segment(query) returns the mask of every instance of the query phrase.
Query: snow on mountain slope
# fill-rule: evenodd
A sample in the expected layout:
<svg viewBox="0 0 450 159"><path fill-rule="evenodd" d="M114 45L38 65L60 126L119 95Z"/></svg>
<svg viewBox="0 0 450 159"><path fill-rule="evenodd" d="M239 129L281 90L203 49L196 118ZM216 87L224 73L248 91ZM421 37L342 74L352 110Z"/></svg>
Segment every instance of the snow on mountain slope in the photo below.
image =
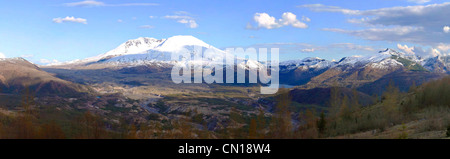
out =
<svg viewBox="0 0 450 159"><path fill-rule="evenodd" d="M403 66L402 62L398 60L401 59L408 61L412 63L418 63L421 61L414 55L410 55L393 50L388 48L387 50L381 51L377 54L370 56L358 56L346 57L340 60L339 62L335 67L345 66L358 67L369 67L381 69L386 69L392 67L396 67Z"/></svg>
<svg viewBox="0 0 450 159"><path fill-rule="evenodd" d="M382 69L387 69L391 68L404 66L404 65L396 60L388 58L386 59L385 59L379 62L373 63L368 64L367 66L369 66L373 68Z"/></svg>
<svg viewBox="0 0 450 159"><path fill-rule="evenodd" d="M323 69L331 67L335 65L337 63L323 59L316 57L309 57L304 59L298 60L293 60L285 61L280 63L281 66L285 66L284 71L287 71L295 69L300 68L303 70L306 70L312 68L319 69Z"/></svg>
<svg viewBox="0 0 450 159"><path fill-rule="evenodd" d="M307 58L300 60L292 60L283 62L279 65L285 66L286 70L290 70L294 69L301 68L305 70L312 68L318 68L320 69L325 68L342 67L346 66L346 67L350 66L350 68L357 67L366 67L370 66L371 67L383 69L383 68L401 66L402 64L394 59L390 58L393 56L401 57L407 59L415 59L417 58L410 57L404 54L391 49L385 49L387 50L381 51L377 54L370 56L354 56L346 57L342 58L339 62L334 62L325 60L317 57L313 57Z"/></svg>
<svg viewBox="0 0 450 159"><path fill-rule="evenodd" d="M433 57L423 60L421 63L423 67L432 72L439 73L446 73L450 71L449 66L446 62L447 61L449 57L445 56L435 56L437 57Z"/></svg>
<svg viewBox="0 0 450 159"><path fill-rule="evenodd" d="M139 37L141 38L130 40L122 44L118 47L108 52L94 57L88 58L82 61L89 62L91 62L100 60L105 58L118 56L125 55L136 54L143 53L147 52L147 51L155 48L165 41L165 39L160 40L153 38Z"/></svg>
<svg viewBox="0 0 450 159"><path fill-rule="evenodd" d="M158 43L152 43L148 49L145 45L144 49L140 48L135 53L119 54L115 54L118 56L113 56L109 55L110 58L105 58L98 62L119 65L124 65L133 66L153 64L159 65L164 64L187 64L185 63L196 64L209 65L214 63L223 61L219 55L223 55L223 57L233 56L227 53L208 44L192 36L175 36L165 40L153 41ZM183 49L187 50L191 55L196 55L201 56L204 58L199 60L193 59L182 59L176 62L172 59L172 54L179 54ZM113 52L123 52L123 49L116 51L117 49ZM205 51L209 48L209 52Z"/></svg>
<svg viewBox="0 0 450 159"><path fill-rule="evenodd" d="M159 45L155 48L154 49L155 51L166 52L176 52L181 50L182 49L187 47L188 46L198 46L206 48L210 48L217 49L210 45L192 36L174 36L170 38L169 38L166 40L165 40Z"/></svg>
<svg viewBox="0 0 450 159"><path fill-rule="evenodd" d="M377 63L389 58L393 55L397 55L397 52L390 49L388 49L384 51L380 51L378 54L370 56L359 56L345 57L339 61L338 66L347 65L361 65L365 66L366 64L373 63Z"/></svg>
<svg viewBox="0 0 450 159"><path fill-rule="evenodd" d="M116 48L110 51L100 55L82 60L76 60L63 63L58 63L52 64L49 66L68 65L91 65L95 64L97 65L128 66L130 67L142 65L148 65L152 64L156 65L175 64L201 64L204 66L210 65L216 63L222 63L222 58L226 58L229 57L234 59L234 54L228 53L222 50L216 48L192 36L183 36L174 36L167 39L163 39L159 40L154 38L147 38L143 37L127 41ZM191 59L183 59L180 61L175 61L171 58L173 54L179 54L183 49L187 50L192 55L198 55L204 58L199 60ZM262 64L254 60L246 60L238 58L237 61L237 65L243 68L256 68L262 65Z"/></svg>

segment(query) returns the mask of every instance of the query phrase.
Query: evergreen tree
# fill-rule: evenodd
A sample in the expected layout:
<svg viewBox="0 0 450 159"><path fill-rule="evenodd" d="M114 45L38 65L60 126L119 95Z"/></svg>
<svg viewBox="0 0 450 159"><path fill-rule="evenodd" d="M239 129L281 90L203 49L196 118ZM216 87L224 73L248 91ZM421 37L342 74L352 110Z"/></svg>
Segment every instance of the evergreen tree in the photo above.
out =
<svg viewBox="0 0 450 159"><path fill-rule="evenodd" d="M320 115L320 117L318 121L317 122L317 126L319 134L319 137L323 137L323 136L325 133L326 125L326 121L324 112L322 111Z"/></svg>

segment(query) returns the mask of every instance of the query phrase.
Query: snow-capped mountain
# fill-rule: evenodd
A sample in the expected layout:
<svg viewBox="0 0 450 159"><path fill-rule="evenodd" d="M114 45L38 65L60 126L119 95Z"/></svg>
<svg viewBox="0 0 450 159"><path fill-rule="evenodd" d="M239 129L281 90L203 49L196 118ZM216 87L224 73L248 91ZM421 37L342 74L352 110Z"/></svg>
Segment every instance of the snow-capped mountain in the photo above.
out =
<svg viewBox="0 0 450 159"><path fill-rule="evenodd" d="M294 60L282 62L280 65L282 75L285 75L281 77L289 80L280 80L289 84L303 84L306 82L313 87L321 85L327 86L336 83L342 83L344 86L364 84L364 83L374 81L386 75L394 72L403 70L408 71L429 71L436 72L430 69L437 63L435 62L428 62L430 67L426 69L420 64L424 61L416 56L407 54L390 49L387 49L370 56L358 56L344 57L338 62L333 62L318 58L307 58L300 60ZM437 64L437 67L441 68L442 64ZM440 73L447 72L445 71L441 71Z"/></svg>
<svg viewBox="0 0 450 159"><path fill-rule="evenodd" d="M449 66L450 66L447 62L449 59L449 57L443 56L435 56L437 57L433 57L423 60L421 64L422 64L423 67L432 72L441 73L446 73L450 72L450 70Z"/></svg>
<svg viewBox="0 0 450 159"><path fill-rule="evenodd" d="M153 38L140 37L140 38L127 41L116 48L108 52L94 57L88 58L83 61L88 62L93 62L108 58L124 55L138 54L145 53L149 50L153 49L160 45L162 45L160 44L166 40L164 39L160 40Z"/></svg>
<svg viewBox="0 0 450 159"><path fill-rule="evenodd" d="M323 59L316 57L309 57L304 59L298 60L293 60L282 62L280 64L280 79L281 83L285 84L294 85L300 85L305 84L311 80L311 78L312 78L324 72L333 66L337 64L334 62Z"/></svg>
<svg viewBox="0 0 450 159"><path fill-rule="evenodd" d="M160 39L141 37L137 39L129 40L116 48L103 54L85 59L57 64L60 65L85 65L83 66L96 65L113 66L128 67L146 65L154 65L161 66L165 65L182 64L190 63L191 64L203 64L203 66L212 64L216 62L222 62L222 58L230 57L234 58L233 54L224 51L216 48L192 36L175 36L165 39ZM172 54L179 54L182 49L186 49L191 55L196 55L203 54L203 59L198 60L192 59L182 59L179 61L172 60ZM252 68L256 68L262 64L253 60L246 60L238 59L237 65L247 69ZM207 48L209 52L206 52Z"/></svg>
<svg viewBox="0 0 450 159"><path fill-rule="evenodd" d="M410 62L413 63L417 63L419 62L417 57L413 55L408 55L404 53L398 52L394 50L388 48L387 50L381 51L377 54L370 56L358 56L346 57L342 58L339 62L335 67L345 66L358 67L364 68L365 67L369 67L381 69L385 69L393 67L399 67L403 66L403 64L399 59L405 60Z"/></svg>
<svg viewBox="0 0 450 159"><path fill-rule="evenodd" d="M313 69L322 69L331 67L335 65L336 63L334 62L319 58L320 57L309 57L304 59L298 60L292 60L281 62L280 65L285 67L281 70L287 71L295 69L300 69L304 70Z"/></svg>
<svg viewBox="0 0 450 159"><path fill-rule="evenodd" d="M400 58L409 60L414 62L417 61L417 58L409 56L391 49L387 49L383 51L381 51L377 54L370 56L356 56L344 57L338 62L329 61L318 57L309 57L304 59L298 60L292 60L281 62L280 65L282 66L283 70L287 71L295 69L300 69L304 70L313 69L339 68L344 68L348 69L370 67L379 68L381 69L389 67L395 67L404 65L393 58Z"/></svg>
<svg viewBox="0 0 450 159"><path fill-rule="evenodd" d="M88 58L80 61L77 63L106 63L125 64L136 65L152 63L159 62L171 62L171 53L176 53L183 49L183 48L194 54L195 54L194 49L196 47L202 48L203 50L210 49L218 53L225 54L225 52L214 47L192 36L174 36L167 39L158 39L145 37L141 37L137 39L129 40L116 48L103 54L93 57Z"/></svg>

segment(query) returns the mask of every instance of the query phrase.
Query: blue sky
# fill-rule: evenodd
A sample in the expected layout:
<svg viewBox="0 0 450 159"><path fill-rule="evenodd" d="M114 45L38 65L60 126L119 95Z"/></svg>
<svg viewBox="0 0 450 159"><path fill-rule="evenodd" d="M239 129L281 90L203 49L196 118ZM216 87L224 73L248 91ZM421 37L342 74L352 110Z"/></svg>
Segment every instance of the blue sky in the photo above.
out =
<svg viewBox="0 0 450 159"><path fill-rule="evenodd" d="M354 55L369 55L389 47L405 52L419 54L423 56L434 56L448 53L450 45L450 4L440 0L367 0L363 1L353 0L340 1L334 0L286 0L282 1L252 0L243 1L203 0L178 1L140 0L98 0L94 1L72 0L49 0L43 1L16 0L0 2L0 56L13 57L23 57L37 64L43 64L55 61L67 61L77 59L82 59L104 53L116 47L127 40L142 37L166 38L177 35L192 35L218 48L237 47L280 47L281 60L301 59L307 57L319 57L331 60Z"/></svg>

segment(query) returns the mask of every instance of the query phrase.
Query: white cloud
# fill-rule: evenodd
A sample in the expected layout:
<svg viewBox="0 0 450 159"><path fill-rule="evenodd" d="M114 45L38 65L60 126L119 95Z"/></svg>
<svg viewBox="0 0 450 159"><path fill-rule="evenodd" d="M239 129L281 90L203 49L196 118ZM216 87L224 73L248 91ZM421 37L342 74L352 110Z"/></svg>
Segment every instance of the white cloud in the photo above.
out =
<svg viewBox="0 0 450 159"><path fill-rule="evenodd" d="M437 51L439 50L432 48L428 48L430 49L425 50L421 47L417 46L409 47L406 45L397 44L398 49L407 54L413 55L417 55L425 58L438 56L441 55L440 51Z"/></svg>
<svg viewBox="0 0 450 159"><path fill-rule="evenodd" d="M150 19L152 19L156 18L156 16L149 16Z"/></svg>
<svg viewBox="0 0 450 159"><path fill-rule="evenodd" d="M436 49L432 48L431 48L430 52L433 57L437 56L441 56L442 55L440 51Z"/></svg>
<svg viewBox="0 0 450 159"><path fill-rule="evenodd" d="M0 52L0 58L6 58L6 57L4 53Z"/></svg>
<svg viewBox="0 0 450 159"><path fill-rule="evenodd" d="M423 39L419 39L414 35L411 33L416 33L423 30L421 29L423 28L413 27L394 27L390 28L372 28L360 30L348 30L332 28L326 28L322 30L343 33L354 36L360 37L364 39L378 41L403 41L418 42L422 40Z"/></svg>
<svg viewBox="0 0 450 159"><path fill-rule="evenodd" d="M300 28L306 28L308 27L305 23L301 22L298 20L296 15L290 12L285 12L284 14L283 12L282 18L280 22L282 23L280 24L287 25L292 25L293 27ZM310 20L309 17L308 19Z"/></svg>
<svg viewBox="0 0 450 159"><path fill-rule="evenodd" d="M307 49L302 49L301 52L314 52L316 50L314 48L311 48Z"/></svg>
<svg viewBox="0 0 450 159"><path fill-rule="evenodd" d="M197 28L198 26L197 22L196 22L195 18L191 17L188 12L182 11L175 12L176 15L167 15L162 18L176 20L176 22L183 24L186 24L187 27L192 28Z"/></svg>
<svg viewBox="0 0 450 159"><path fill-rule="evenodd" d="M340 7L334 6L328 6L321 4L307 4L305 5L301 5L296 7L303 8L308 8L313 11L316 12L336 12L344 14L355 15L360 14L360 11L358 10L345 9Z"/></svg>
<svg viewBox="0 0 450 159"><path fill-rule="evenodd" d="M308 53L320 51L324 52L354 52L356 51L360 53L362 52L365 53L371 53L375 52L376 48L375 50L372 46L365 46L352 43L337 43L326 45L321 46L305 43L265 43L263 44L258 44L252 45L249 47L260 48L280 48L280 51L281 49L283 53L295 53L299 52ZM340 51L335 51L338 50Z"/></svg>
<svg viewBox="0 0 450 159"><path fill-rule="evenodd" d="M186 11L176 11L175 14L181 15L179 14L184 15L190 15L190 13Z"/></svg>
<svg viewBox="0 0 450 159"><path fill-rule="evenodd" d="M450 33L450 27L448 26L444 26L443 29L444 32L446 33Z"/></svg>
<svg viewBox="0 0 450 159"><path fill-rule="evenodd" d="M178 23L187 24L188 24L188 27L191 28L197 28L198 26L198 25L195 20L181 19L177 21Z"/></svg>
<svg viewBox="0 0 450 159"><path fill-rule="evenodd" d="M439 50L432 48L428 48L430 49L424 50L424 49L420 47L414 46L414 52L415 54L425 58L432 57L440 56L441 55L440 51L437 51Z"/></svg>
<svg viewBox="0 0 450 159"><path fill-rule="evenodd" d="M303 52L301 53L306 53L323 49L322 47L321 47L306 43L264 43L260 44L255 44L248 47L261 48L280 48L280 53L298 53Z"/></svg>
<svg viewBox="0 0 450 159"><path fill-rule="evenodd" d="M118 7L123 6L156 6L160 4L152 3L126 3L124 4L109 4L106 6L111 6L115 7L114 6Z"/></svg>
<svg viewBox="0 0 450 159"><path fill-rule="evenodd" d="M302 21L309 22L312 20L308 17L304 16L302 16Z"/></svg>
<svg viewBox="0 0 450 159"><path fill-rule="evenodd" d="M71 22L78 23L87 24L87 20L82 18L76 18L72 16L73 17L66 16L68 17L62 18L54 18L53 21L54 23L58 23Z"/></svg>
<svg viewBox="0 0 450 159"><path fill-rule="evenodd" d="M97 1L91 0L85 0L87 1L74 2L70 3L66 3L63 5L70 7L90 7L101 6L105 6L105 3Z"/></svg>
<svg viewBox="0 0 450 159"><path fill-rule="evenodd" d="M118 19L117 22L119 23L123 23L123 20L122 19Z"/></svg>
<svg viewBox="0 0 450 159"><path fill-rule="evenodd" d="M86 0L84 1L68 3L63 4L64 6L71 7L113 7L130 6L156 6L160 4L152 3L131 3L113 4L108 4L103 2L92 0Z"/></svg>
<svg viewBox="0 0 450 159"><path fill-rule="evenodd" d="M327 47L334 48L343 48L347 50L358 50L365 51L369 51L371 52L376 50L374 49L370 46L364 46L352 43L334 43L336 44L332 44L329 46Z"/></svg>
<svg viewBox="0 0 450 159"><path fill-rule="evenodd" d="M169 19L194 19L192 17L185 15L167 15L165 16L164 17L164 18Z"/></svg>
<svg viewBox="0 0 450 159"><path fill-rule="evenodd" d="M444 52L446 52L450 50L450 45L448 44L447 44L442 43L438 44L436 48Z"/></svg>
<svg viewBox="0 0 450 159"><path fill-rule="evenodd" d="M143 25L138 28L147 29L152 29L155 27L151 25Z"/></svg>
<svg viewBox="0 0 450 159"><path fill-rule="evenodd" d="M414 49L414 47L409 47L406 45L397 44L397 48L402 51L408 54L414 55L415 54Z"/></svg>
<svg viewBox="0 0 450 159"><path fill-rule="evenodd" d="M420 4L422 4L430 2L432 0L406 0L409 2Z"/></svg>
<svg viewBox="0 0 450 159"><path fill-rule="evenodd" d="M254 20L258 25L258 27L262 28L271 29L278 28L282 26L276 20L276 18L271 16L266 13L256 13L254 16Z"/></svg>
<svg viewBox="0 0 450 159"><path fill-rule="evenodd" d="M384 41L404 42L415 43L422 45L435 47L440 43L450 44L450 37L444 33L446 33L446 28L442 26L448 26L448 21L450 21L450 2L444 2L446 3L425 5L407 6L383 8L368 10L355 10L332 6L328 6L321 4L316 4L302 5L297 7L303 8L307 8L315 12L336 12L348 15L355 16L355 18L348 19L347 22L353 23L364 24L365 27L370 27L369 29L357 30L329 29L324 30L339 32L360 37L364 39Z"/></svg>
<svg viewBox="0 0 450 159"><path fill-rule="evenodd" d="M276 18L266 13L255 13L253 20L257 23L257 27L253 27L249 22L246 27L248 29L257 29L261 28L270 29L274 29L279 28L285 26L290 26L298 28L306 28L309 26L304 23L299 20L298 20L296 15L290 12L286 12L282 14L282 18L277 20ZM301 18L305 21L310 21L310 19L306 17Z"/></svg>

